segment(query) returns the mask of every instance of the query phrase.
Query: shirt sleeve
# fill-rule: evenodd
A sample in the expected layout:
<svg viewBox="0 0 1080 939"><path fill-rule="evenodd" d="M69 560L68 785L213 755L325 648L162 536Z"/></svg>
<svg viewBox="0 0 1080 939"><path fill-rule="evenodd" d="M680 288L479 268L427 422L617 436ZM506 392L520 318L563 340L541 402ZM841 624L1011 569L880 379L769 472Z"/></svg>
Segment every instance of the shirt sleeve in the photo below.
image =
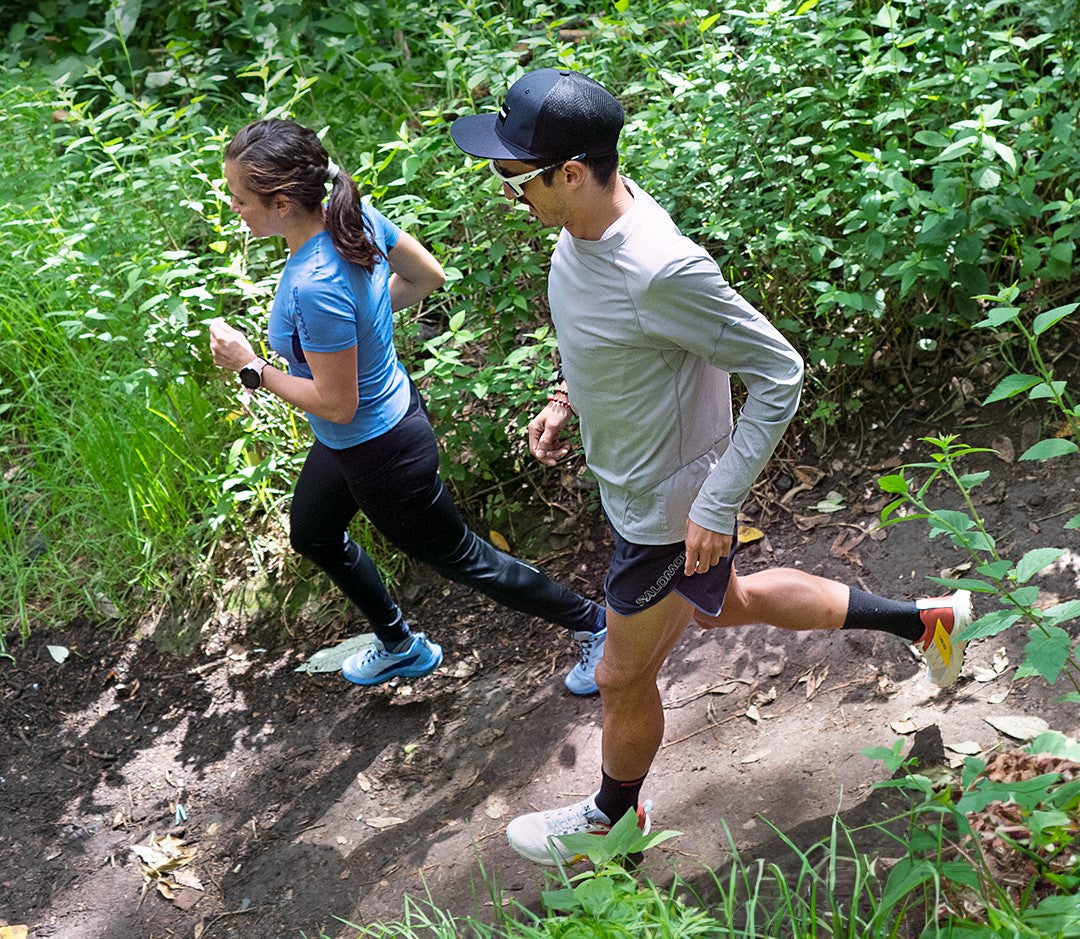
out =
<svg viewBox="0 0 1080 939"><path fill-rule="evenodd" d="M658 272L649 285L645 308L660 314L653 327L663 330L666 340L698 356L718 368L737 376L746 387L747 397L737 417L728 447L704 482L689 512L690 520L705 528L726 534L734 531L737 512L775 449L797 409L800 398L804 370L803 361L794 348L764 316L729 286L711 256L698 254L677 258Z"/></svg>
<svg viewBox="0 0 1080 939"><path fill-rule="evenodd" d="M374 232L377 244L387 252L396 245L401 233L401 229L383 215L371 203L365 203L362 207L363 213L371 224Z"/></svg>
<svg viewBox="0 0 1080 939"><path fill-rule="evenodd" d="M340 277L326 271L317 271L293 286L293 306L301 348L306 352L332 353L357 346L357 315L355 298L349 285Z"/></svg>

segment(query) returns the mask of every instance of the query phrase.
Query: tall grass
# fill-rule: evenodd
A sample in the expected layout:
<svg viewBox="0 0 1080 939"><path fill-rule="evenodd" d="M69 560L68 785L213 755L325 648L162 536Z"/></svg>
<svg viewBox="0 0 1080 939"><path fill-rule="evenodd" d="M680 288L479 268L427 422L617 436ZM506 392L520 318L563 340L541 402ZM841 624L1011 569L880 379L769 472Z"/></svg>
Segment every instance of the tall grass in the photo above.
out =
<svg viewBox="0 0 1080 939"><path fill-rule="evenodd" d="M230 563L277 571L286 592L296 581L279 520L308 432L296 413L265 396L245 396L207 360L205 321L222 314L261 334L282 248L248 239L222 199L221 152L232 131L253 117L288 113L325 131L329 148L388 214L432 248L448 269L447 289L397 324L402 356L426 391L443 445L445 472L464 494L503 489L530 465L520 434L551 376L555 342L546 317L544 279L551 236L503 203L483 161L466 159L452 146L447 127L456 114L495 109L506 87L527 67L582 67L618 91L627 108L624 166L673 211L687 233L709 245L731 279L789 334L813 364L808 420L826 423L863 404L859 388L845 392L838 368L875 359L876 374L906 394L913 356L942 354L979 316L972 297L999 279L1016 280L1036 309L1075 286L1072 260L1080 238L1077 19L1046 0L1019 11L1008 3L949 0L902 6L851 0L764 3L708 14L688 3L621 2L600 13L583 0L553 6L534 0L407 0L387 6L345 1L332 17L312 0L271 0L234 14L227 3L89 1L44 7L11 26L0 84L0 323L0 454L4 467L0 577L15 588L0 601L0 635L102 608L98 596L130 615L189 593L202 559L211 578Z"/></svg>

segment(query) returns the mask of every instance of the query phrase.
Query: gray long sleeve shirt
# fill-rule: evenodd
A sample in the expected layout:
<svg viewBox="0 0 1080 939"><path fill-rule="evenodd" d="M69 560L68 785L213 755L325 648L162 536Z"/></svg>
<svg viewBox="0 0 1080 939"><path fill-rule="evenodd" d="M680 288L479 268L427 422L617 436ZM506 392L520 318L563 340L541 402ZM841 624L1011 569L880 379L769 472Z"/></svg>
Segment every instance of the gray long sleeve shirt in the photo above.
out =
<svg viewBox="0 0 1080 939"><path fill-rule="evenodd" d="M596 241L577 239L563 229L553 255L549 281L549 301L572 406L578 414L587 463L598 479L604 509L616 530L629 541L641 544L668 544L684 540L687 520L724 534L733 532L738 510L797 409L803 376L803 360L780 333L728 285L715 262L702 248L681 234L667 213L636 184L623 179L634 198L633 206ZM749 392L734 426L729 373L740 377Z"/></svg>

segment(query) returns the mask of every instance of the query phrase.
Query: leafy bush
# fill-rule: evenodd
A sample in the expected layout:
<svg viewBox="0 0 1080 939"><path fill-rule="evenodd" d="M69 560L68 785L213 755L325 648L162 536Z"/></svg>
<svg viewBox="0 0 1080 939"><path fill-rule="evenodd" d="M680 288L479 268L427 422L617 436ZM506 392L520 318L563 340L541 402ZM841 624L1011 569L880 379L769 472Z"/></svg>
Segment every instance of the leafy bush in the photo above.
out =
<svg viewBox="0 0 1080 939"><path fill-rule="evenodd" d="M448 124L459 114L493 109L525 68L558 65L585 69L619 93L627 108L624 164L720 262L728 275L808 354L819 404L811 419L837 420L838 366L893 363L959 334L983 315L973 297L1010 280L1039 309L1070 288L1078 229L1076 139L1078 111L1075 2L1013 6L949 0L902 6L858 0L765 1L708 15L688 3L618 2L605 14L580 0L555 6L534 0L372 3L349 0L331 10L310 0L178 3L161 0L49 0L31 7L6 7L5 127L16 142L1 158L10 198L0 224L17 236L0 278L10 292L32 271L36 292L6 304L5 320L25 301L79 351L77 358L59 354L48 372L57 389L92 382L146 413L119 418L112 399L96 408L110 428L130 427L146 453L168 452L157 434L189 462L160 466L150 459L139 473L185 475L187 480L132 482L137 491L169 493L172 514L146 509L169 528L162 542L141 521L115 543L139 546L141 562L115 565L132 571L177 551L188 569L223 539L245 539L247 504L258 507L268 529L260 563L281 549L279 513L308 434L296 414L270 399L241 397L208 361L203 323L214 314L242 320L260 334L283 250L248 238L222 202L221 151L232 131L256 116L285 113L325 130L327 145L385 211L434 250L449 272L447 289L399 321L400 352L427 395L443 445L444 469L463 495L499 488L531 466L521 436L553 373L555 341L547 317L543 283L553 235L503 200L483 161L466 158L451 145ZM36 440L25 402L6 396L2 445L26 451ZM15 335L0 363L5 382L34 358ZM5 541L15 582L27 581L15 540ZM150 585L141 577L105 593L135 598Z"/></svg>

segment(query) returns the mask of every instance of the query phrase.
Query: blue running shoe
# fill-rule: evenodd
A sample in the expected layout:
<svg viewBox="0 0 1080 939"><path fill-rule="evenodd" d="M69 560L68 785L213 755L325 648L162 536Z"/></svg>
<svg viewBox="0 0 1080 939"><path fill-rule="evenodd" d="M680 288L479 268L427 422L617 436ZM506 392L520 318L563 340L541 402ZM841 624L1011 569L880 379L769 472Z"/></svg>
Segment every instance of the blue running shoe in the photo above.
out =
<svg viewBox="0 0 1080 939"><path fill-rule="evenodd" d="M595 670L603 655L607 631L606 627L595 633L583 631L573 633L573 637L581 643L580 657L578 662L565 678L564 684L571 693L582 696L595 694L599 691L595 678Z"/></svg>
<svg viewBox="0 0 1080 939"><path fill-rule="evenodd" d="M443 656L441 646L429 640L421 632L412 635L412 641L404 651L395 653L387 651L376 637L374 647L352 655L342 663L342 675L351 682L367 686L379 684L398 676L414 678L427 675L441 664Z"/></svg>

